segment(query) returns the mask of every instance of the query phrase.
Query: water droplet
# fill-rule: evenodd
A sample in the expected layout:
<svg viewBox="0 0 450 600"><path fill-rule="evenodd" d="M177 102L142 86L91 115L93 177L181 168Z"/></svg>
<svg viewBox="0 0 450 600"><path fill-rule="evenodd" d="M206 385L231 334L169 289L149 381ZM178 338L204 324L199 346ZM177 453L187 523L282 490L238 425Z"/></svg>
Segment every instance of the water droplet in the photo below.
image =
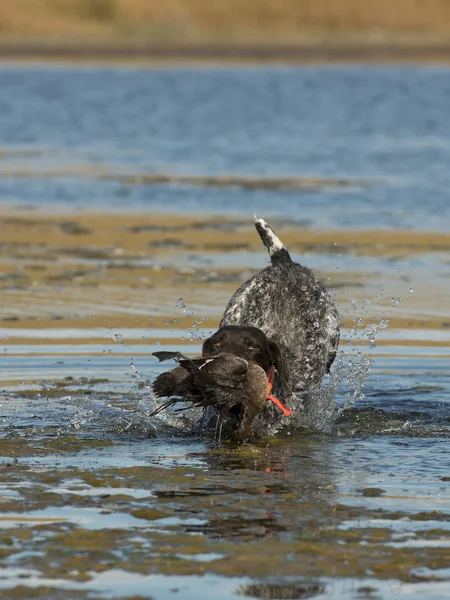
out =
<svg viewBox="0 0 450 600"><path fill-rule="evenodd" d="M409 292L410 290L411 294L413 292L413 288L410 288Z"/></svg>
<svg viewBox="0 0 450 600"><path fill-rule="evenodd" d="M399 305L401 303L401 299L399 298L391 298L391 303L394 304Z"/></svg>
<svg viewBox="0 0 450 600"><path fill-rule="evenodd" d="M118 342L122 341L122 337L120 333L115 333L113 336L113 340L117 342Z"/></svg>
<svg viewBox="0 0 450 600"><path fill-rule="evenodd" d="M184 312L188 311L187 310L187 307L182 297L180 297L177 302L176 304L176 308L177 310L181 310Z"/></svg>
<svg viewBox="0 0 450 600"><path fill-rule="evenodd" d="M301 290L305 292L306 290L307 292L307 287L308 286L305 285L301 286Z"/></svg>

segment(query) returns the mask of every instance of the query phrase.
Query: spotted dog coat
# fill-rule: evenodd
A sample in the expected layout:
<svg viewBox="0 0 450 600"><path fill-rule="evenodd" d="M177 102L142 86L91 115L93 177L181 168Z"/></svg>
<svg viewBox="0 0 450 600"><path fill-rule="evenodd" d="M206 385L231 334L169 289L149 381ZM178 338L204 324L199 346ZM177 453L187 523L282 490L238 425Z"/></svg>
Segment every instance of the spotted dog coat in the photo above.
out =
<svg viewBox="0 0 450 600"><path fill-rule="evenodd" d="M265 247L269 253L271 264L246 282L235 292L227 306L220 324L221 327L228 325L248 325L257 327L278 345L288 370L289 385L279 386L276 393L290 404L292 408L308 402L308 391L319 388L325 374L327 374L336 356L339 340L339 315L332 298L310 269L292 261L288 251L265 220L255 218L255 226Z"/></svg>

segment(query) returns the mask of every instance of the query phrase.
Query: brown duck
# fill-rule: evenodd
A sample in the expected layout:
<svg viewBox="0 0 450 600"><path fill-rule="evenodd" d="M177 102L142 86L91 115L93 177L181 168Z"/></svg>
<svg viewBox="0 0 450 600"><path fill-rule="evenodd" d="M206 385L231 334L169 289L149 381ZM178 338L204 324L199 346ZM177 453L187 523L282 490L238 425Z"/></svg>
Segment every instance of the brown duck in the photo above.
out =
<svg viewBox="0 0 450 600"><path fill-rule="evenodd" d="M161 361L175 359L178 363L177 367L158 376L153 384L153 390L156 396L171 398L155 410L153 415L178 402L190 402L191 406L214 407L217 414L217 424L219 428L219 438L224 420L230 421L232 430L231 436L234 441L244 442L252 435L255 419L268 408L268 400L274 402L286 416L293 413L276 398L270 394L274 377L276 371L281 386L288 388L287 374L283 367L283 360L276 344L267 339L263 332L255 327L239 326L227 326L220 329L203 343L202 357L190 359L177 352L157 352L153 354Z"/></svg>

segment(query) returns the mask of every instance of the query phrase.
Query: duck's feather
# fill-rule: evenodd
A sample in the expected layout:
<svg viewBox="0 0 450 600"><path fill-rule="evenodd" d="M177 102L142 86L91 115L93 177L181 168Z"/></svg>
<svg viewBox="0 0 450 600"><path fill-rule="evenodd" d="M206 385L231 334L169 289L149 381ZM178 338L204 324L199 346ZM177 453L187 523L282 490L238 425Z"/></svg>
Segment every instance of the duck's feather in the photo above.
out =
<svg viewBox="0 0 450 600"><path fill-rule="evenodd" d="M190 359L178 353L163 352L155 354L162 360L176 357L179 364L175 369L159 375L153 384L153 391L157 397L165 396L171 399L153 412L152 415L178 402L186 401L191 403L191 406L215 406L219 409L229 409L233 406L242 402L242 395L245 387L249 364L246 360L230 354L221 354L215 357Z"/></svg>
<svg viewBox="0 0 450 600"><path fill-rule="evenodd" d="M177 360L186 358L184 355L179 352L175 351L160 351L152 353L152 355L158 358L159 362L162 362L171 359Z"/></svg>
<svg viewBox="0 0 450 600"><path fill-rule="evenodd" d="M201 385L207 385L211 384L215 386L229 388L235 388L239 386L244 382L248 369L248 361L230 354L223 353L215 357L198 359L181 359L179 365L192 375L195 382Z"/></svg>

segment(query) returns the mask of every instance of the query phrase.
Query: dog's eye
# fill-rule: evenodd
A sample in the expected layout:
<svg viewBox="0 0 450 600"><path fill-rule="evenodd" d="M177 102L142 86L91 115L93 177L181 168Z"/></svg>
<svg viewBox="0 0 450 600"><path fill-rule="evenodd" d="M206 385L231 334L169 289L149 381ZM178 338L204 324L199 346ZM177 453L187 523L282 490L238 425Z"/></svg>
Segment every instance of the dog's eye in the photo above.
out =
<svg viewBox="0 0 450 600"><path fill-rule="evenodd" d="M257 349L254 345L250 344L248 344L247 347L247 349L253 351L253 350L257 350Z"/></svg>
<svg viewBox="0 0 450 600"><path fill-rule="evenodd" d="M219 341L215 341L217 342L214 342L214 347L219 348L223 345L223 342Z"/></svg>

